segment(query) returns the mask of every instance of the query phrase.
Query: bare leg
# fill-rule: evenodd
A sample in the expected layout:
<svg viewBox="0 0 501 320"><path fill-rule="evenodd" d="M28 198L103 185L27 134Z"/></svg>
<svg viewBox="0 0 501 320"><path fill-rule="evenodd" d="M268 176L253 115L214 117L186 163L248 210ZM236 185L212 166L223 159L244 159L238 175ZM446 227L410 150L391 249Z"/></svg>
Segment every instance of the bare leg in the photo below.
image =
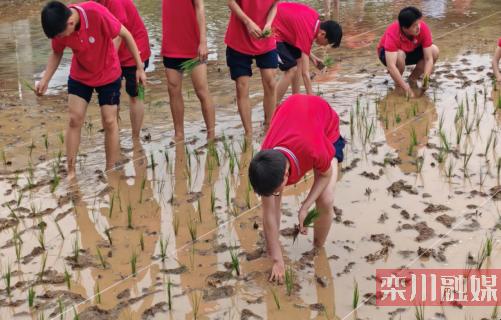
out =
<svg viewBox="0 0 501 320"><path fill-rule="evenodd" d="M328 235L332 222L334 199L334 191L337 180L338 163L336 158L334 158L331 163L331 167L333 171L330 182L326 188L319 197L316 202L316 206L320 213L320 217L315 221L314 226L314 247L322 247L324 244Z"/></svg>
<svg viewBox="0 0 501 320"><path fill-rule="evenodd" d="M409 77L409 82L414 82L414 83L423 75L425 67L425 60L423 57L416 65L416 66ZM436 45L432 45L432 50L433 62L434 66L435 64L438 59L439 54L439 50L437 46Z"/></svg>
<svg viewBox="0 0 501 320"><path fill-rule="evenodd" d="M207 140L213 140L215 136L215 110L213 102L211 97L209 91L207 76L207 64L199 64L192 72L191 76L194 89L201 103L203 117L206 125L207 133Z"/></svg>
<svg viewBox="0 0 501 320"><path fill-rule="evenodd" d="M68 99L68 104L69 120L65 138L66 144L67 167L68 171L68 180L73 180L76 176L76 159L79 147L81 136L81 129L84 123L86 111L88 103L83 99L73 94L69 94Z"/></svg>
<svg viewBox="0 0 501 320"><path fill-rule="evenodd" d="M296 94L300 93L301 80L301 75L299 70L296 66L296 70L294 74L293 73L292 86L292 94Z"/></svg>
<svg viewBox="0 0 501 320"><path fill-rule="evenodd" d="M264 112L264 124L265 128L269 125L275 109L277 97L276 94L276 79L275 81L276 73L276 69L260 69L262 81L264 92L263 104Z"/></svg>
<svg viewBox="0 0 501 320"><path fill-rule="evenodd" d="M165 72L167 77L169 98L170 102L170 107L172 115L174 126L174 132L175 130L174 139L177 141L184 140L184 102L182 94L182 84L183 74L177 70L167 68Z"/></svg>
<svg viewBox="0 0 501 320"><path fill-rule="evenodd" d="M104 105L100 107L101 109L102 124L104 129L105 137L106 168L106 170L110 170L114 168L119 155L120 150L119 143L119 132L117 120L117 105Z"/></svg>
<svg viewBox="0 0 501 320"><path fill-rule="evenodd" d="M252 112L250 104L249 95L249 82L250 76L242 76L236 79L237 101L238 110L243 124L246 136L252 136Z"/></svg>
<svg viewBox="0 0 501 320"><path fill-rule="evenodd" d="M280 103L288 90L289 87L293 81L294 78L296 73L297 67L294 67L284 72L277 86L277 105Z"/></svg>
<svg viewBox="0 0 501 320"><path fill-rule="evenodd" d="M138 140L140 137L140 132L143 124L144 114L144 108L145 110L144 102L136 97L130 97L130 108L129 112L130 116L132 131L132 136L133 140Z"/></svg>

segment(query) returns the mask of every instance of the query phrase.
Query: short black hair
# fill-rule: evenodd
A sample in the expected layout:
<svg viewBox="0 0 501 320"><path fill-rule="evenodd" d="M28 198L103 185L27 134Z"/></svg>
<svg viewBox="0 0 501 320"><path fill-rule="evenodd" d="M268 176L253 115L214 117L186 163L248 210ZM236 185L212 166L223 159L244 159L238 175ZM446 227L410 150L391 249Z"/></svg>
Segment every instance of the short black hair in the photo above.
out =
<svg viewBox="0 0 501 320"><path fill-rule="evenodd" d="M254 156L249 166L249 180L255 192L261 196L271 196L275 191L283 182L286 167L287 159L279 150L267 149L259 152Z"/></svg>
<svg viewBox="0 0 501 320"><path fill-rule="evenodd" d="M328 40L329 44L331 44L333 48L336 48L340 46L341 40L343 35L342 28L336 21L332 20L326 20L328 21L323 21L320 25L320 29L326 32L326 37Z"/></svg>
<svg viewBox="0 0 501 320"><path fill-rule="evenodd" d="M46 36L51 39L55 37L59 34L65 31L67 24L68 20L72 14L71 10L64 4L58 1L51 1L45 5L41 13L41 21L43 30Z"/></svg>
<svg viewBox="0 0 501 320"><path fill-rule="evenodd" d="M400 27L408 28L412 26L416 21L422 18L422 14L420 10L415 7L411 6L402 9L399 14L398 19Z"/></svg>

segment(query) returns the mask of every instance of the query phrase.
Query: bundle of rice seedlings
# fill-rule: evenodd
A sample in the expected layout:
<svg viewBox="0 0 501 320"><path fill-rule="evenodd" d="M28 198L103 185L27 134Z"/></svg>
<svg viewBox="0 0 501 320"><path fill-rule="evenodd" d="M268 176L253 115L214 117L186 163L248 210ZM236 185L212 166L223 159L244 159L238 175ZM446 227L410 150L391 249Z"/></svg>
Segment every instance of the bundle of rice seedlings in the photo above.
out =
<svg viewBox="0 0 501 320"><path fill-rule="evenodd" d="M315 208L309 211L303 223L304 228L308 227L312 227L315 220L319 218L320 214L320 212ZM295 227L295 231L293 237L293 243L295 243L300 231L299 226L300 225L296 225Z"/></svg>
<svg viewBox="0 0 501 320"><path fill-rule="evenodd" d="M194 69L197 66L201 63L199 59L200 58L194 58L181 63L181 65L180 66L182 71L187 73L191 73Z"/></svg>

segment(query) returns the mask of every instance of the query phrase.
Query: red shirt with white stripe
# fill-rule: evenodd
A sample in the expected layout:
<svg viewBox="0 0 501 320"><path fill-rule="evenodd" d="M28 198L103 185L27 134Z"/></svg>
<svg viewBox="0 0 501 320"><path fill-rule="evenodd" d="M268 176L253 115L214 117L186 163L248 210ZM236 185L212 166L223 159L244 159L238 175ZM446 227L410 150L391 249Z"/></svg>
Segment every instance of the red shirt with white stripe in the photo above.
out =
<svg viewBox="0 0 501 320"><path fill-rule="evenodd" d="M116 81L121 75L121 69L117 51L113 43L113 39L118 36L121 28L121 23L103 6L94 2L83 2L76 5L69 6L77 11L80 18L79 29L68 36L59 38L52 39L52 50L57 53L62 53L66 47L71 48L73 52L70 74L71 78L88 86L95 87L102 86Z"/></svg>
<svg viewBox="0 0 501 320"><path fill-rule="evenodd" d="M297 183L311 168L325 173L330 167L331 161L335 155L333 143L337 141L340 135L339 130L339 118L336 112L325 100L320 97L308 95L296 94L288 98L276 109L269 129L262 144L261 149L275 149L283 153L289 161L290 167L290 172L287 185Z"/></svg>
<svg viewBox="0 0 501 320"><path fill-rule="evenodd" d="M239 19L237 15L231 12L230 20L225 37L225 42L227 46L241 53L249 55L261 55L276 49L276 40L272 37L257 39L250 35L244 23ZM272 7L278 0L237 0L237 2L243 11L259 28L263 29L266 23L269 12Z"/></svg>
<svg viewBox="0 0 501 320"><path fill-rule="evenodd" d="M284 3L278 3L276 17L273 23L273 31L277 42L285 42L296 47L306 54L310 55L311 50L315 36L318 32L320 24L318 12L306 5L298 3Z"/></svg>
<svg viewBox="0 0 501 320"><path fill-rule="evenodd" d="M139 14L139 13L132 0L94 0L105 6L127 29L132 35L138 48L142 61L146 61L151 56L151 52L147 30L142 19ZM128 49L124 41L122 41L118 51L121 66L127 67L137 65L132 55Z"/></svg>
<svg viewBox="0 0 501 320"><path fill-rule="evenodd" d="M194 58L198 56L198 49L200 42L200 33L194 5L192 0L162 0L162 48L161 52L162 56L172 58Z"/></svg>
<svg viewBox="0 0 501 320"><path fill-rule="evenodd" d="M422 46L424 50L424 48L430 47L433 43L432 34L428 26L424 21L420 21L420 32L417 37L413 37L410 39L401 31L400 26L398 21L396 21L388 26L378 45L377 50L378 54L383 47L387 52L395 52L401 50L407 53L414 51L417 47Z"/></svg>

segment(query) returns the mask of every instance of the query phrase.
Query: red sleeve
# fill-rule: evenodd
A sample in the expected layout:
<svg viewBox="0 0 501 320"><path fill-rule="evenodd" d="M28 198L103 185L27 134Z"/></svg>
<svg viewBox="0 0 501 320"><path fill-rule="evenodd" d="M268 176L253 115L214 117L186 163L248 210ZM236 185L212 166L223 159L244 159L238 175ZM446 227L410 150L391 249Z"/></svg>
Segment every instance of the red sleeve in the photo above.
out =
<svg viewBox="0 0 501 320"><path fill-rule="evenodd" d="M119 35L122 24L110 13L110 11L105 8L106 9L102 10L101 16L102 20L102 26L106 34L112 38L113 39L117 37Z"/></svg>
<svg viewBox="0 0 501 320"><path fill-rule="evenodd" d="M390 52L395 52L399 50L399 33L395 34L392 27L390 26L386 31L385 37L384 46L385 51Z"/></svg>
<svg viewBox="0 0 501 320"><path fill-rule="evenodd" d="M421 23L421 29L420 33L421 37L421 44L423 48L427 48L431 46L432 46L433 43L432 34L429 28L426 23L422 22Z"/></svg>
<svg viewBox="0 0 501 320"><path fill-rule="evenodd" d="M61 40L53 38L51 42L52 50L56 53L62 53L64 50L66 46L63 44Z"/></svg>
<svg viewBox="0 0 501 320"><path fill-rule="evenodd" d="M316 146L314 151L316 155L315 154L315 159L313 164L313 168L318 171L323 173L329 170L334 155L332 154L336 151L331 151L334 149L332 143L329 143L321 147L320 146Z"/></svg>
<svg viewBox="0 0 501 320"><path fill-rule="evenodd" d="M498 46L501 47L501 36L498 40Z"/></svg>
<svg viewBox="0 0 501 320"><path fill-rule="evenodd" d="M118 19L118 20L122 25L126 25L127 21L127 15L124 6L119 2L121 1L114 0L112 1L108 1L106 5L106 7L111 13L114 17Z"/></svg>

